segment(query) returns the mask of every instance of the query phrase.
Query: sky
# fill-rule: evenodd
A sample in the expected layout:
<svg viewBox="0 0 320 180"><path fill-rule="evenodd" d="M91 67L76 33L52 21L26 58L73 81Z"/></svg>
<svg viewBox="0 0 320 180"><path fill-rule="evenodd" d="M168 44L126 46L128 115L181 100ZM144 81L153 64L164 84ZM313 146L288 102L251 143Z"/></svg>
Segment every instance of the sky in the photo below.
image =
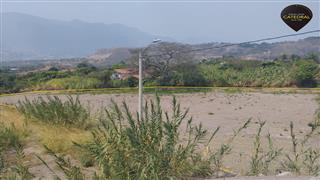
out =
<svg viewBox="0 0 320 180"><path fill-rule="evenodd" d="M57 20L70 21L75 19L90 22L97 22L109 24L113 23L117 23L137 28L148 33L161 36L166 36L178 41L191 43L210 42L239 42L275 36L295 33L296 32L285 24L280 17L281 10L292 4L301 4L310 8L313 13L313 18L300 32L320 29L319 13L320 11L320 1L286 1L284 0L276 1L181 1L155 0L151 1L136 1L132 0L122 1L70 1L66 2L62 0L57 1L51 0L47 1L27 0L2 0L2 12L18 12ZM284 40L291 40L297 38L288 38ZM299 35L299 39L305 37ZM318 32L314 35L320 35Z"/></svg>

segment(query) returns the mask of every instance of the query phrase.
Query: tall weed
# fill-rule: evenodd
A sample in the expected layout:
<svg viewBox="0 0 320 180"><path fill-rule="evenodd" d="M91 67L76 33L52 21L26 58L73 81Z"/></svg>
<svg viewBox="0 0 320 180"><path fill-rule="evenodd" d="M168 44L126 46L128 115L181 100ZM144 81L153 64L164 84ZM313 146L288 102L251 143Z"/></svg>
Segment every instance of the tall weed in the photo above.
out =
<svg viewBox="0 0 320 180"><path fill-rule="evenodd" d="M172 101L172 112L163 112L160 102L160 98L158 96L155 102L151 100L144 105L144 113L141 121L139 121L139 115L134 116L130 111L125 101L120 107L114 101L111 108L106 110L106 118L101 120L101 124L98 129L93 132L93 142L85 145L77 145L88 151L94 159L99 168L97 175L103 179L165 179L186 177L193 176L210 176L215 174L222 167L223 157L229 153L231 149L230 144L234 138L242 129L247 127L249 120L242 128L238 129L228 143L224 144L216 150L211 150L207 147L220 128L218 128L210 135L208 131L201 124L193 126L192 119L187 116L188 110L182 111L180 105L174 97ZM185 125L186 138L180 133Z"/></svg>
<svg viewBox="0 0 320 180"><path fill-rule="evenodd" d="M33 176L29 171L27 166L24 165L23 160L25 157L23 150L23 146L21 141L21 137L17 130L14 126L8 127L7 128L4 124L0 124L0 179L22 179L27 180L32 178ZM5 156L8 151L12 151L15 152L15 157L14 162L7 162Z"/></svg>
<svg viewBox="0 0 320 180"><path fill-rule="evenodd" d="M267 136L268 144L268 148L267 150L263 149L261 142L261 133L263 128L266 123L266 121L261 121L263 122L259 122L259 126L258 131L255 137L254 145L254 149L253 153L251 157L249 173L247 174L252 175L257 175L262 174L266 175L268 174L270 170L270 166L281 154L282 149L278 149L273 146L273 144L270 133Z"/></svg>
<svg viewBox="0 0 320 180"><path fill-rule="evenodd" d="M41 96L33 100L26 99L23 101L19 101L17 107L18 110L28 119L35 119L39 121L51 124L77 127L84 128L88 126L90 118L90 111L85 107L81 103L78 96L74 98L69 95L66 101L61 100L58 96L47 96L46 99Z"/></svg>

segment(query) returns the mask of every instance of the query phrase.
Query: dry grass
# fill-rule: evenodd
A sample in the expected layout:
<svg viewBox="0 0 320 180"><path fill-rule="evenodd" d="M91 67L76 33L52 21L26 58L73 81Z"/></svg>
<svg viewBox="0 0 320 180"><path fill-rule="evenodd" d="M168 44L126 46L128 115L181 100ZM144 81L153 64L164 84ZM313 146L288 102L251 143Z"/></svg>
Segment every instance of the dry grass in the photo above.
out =
<svg viewBox="0 0 320 180"><path fill-rule="evenodd" d="M73 142L83 143L89 141L91 136L90 132L81 129L73 128L67 128L59 126L54 126L40 122L30 122L26 123L24 117L18 112L14 106L11 106L0 104L0 122L8 125L13 124L19 132L23 132L30 135L27 140L31 141L33 140L38 141L42 144L45 145L56 152L69 152L74 150L73 146Z"/></svg>
<svg viewBox="0 0 320 180"><path fill-rule="evenodd" d="M73 142L83 143L88 142L91 136L91 133L86 131L74 128L57 127L53 127L49 125L38 123L40 124L35 124L31 125L32 132L37 132L36 135L40 140L41 143L56 152L68 152L73 149Z"/></svg>

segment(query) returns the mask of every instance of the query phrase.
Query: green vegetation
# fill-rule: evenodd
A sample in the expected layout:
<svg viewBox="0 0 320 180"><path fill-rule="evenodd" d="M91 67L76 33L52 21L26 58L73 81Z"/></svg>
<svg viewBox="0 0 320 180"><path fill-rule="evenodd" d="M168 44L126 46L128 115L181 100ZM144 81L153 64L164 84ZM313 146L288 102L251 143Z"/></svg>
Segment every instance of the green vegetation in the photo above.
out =
<svg viewBox="0 0 320 180"><path fill-rule="evenodd" d="M292 151L285 153L285 159L281 164L283 168L287 170L295 173L299 175L302 174L308 174L314 176L320 176L320 151L318 147L313 147L307 146L308 141L315 136L319 137L320 123L320 109L317 109L316 116L314 120L308 124L311 128L310 132L305 135L303 139L298 139L294 131L294 125L291 121L290 126L290 132L292 147ZM320 104L319 96L317 99L318 104Z"/></svg>
<svg viewBox="0 0 320 180"><path fill-rule="evenodd" d="M204 60L198 63L191 61L182 61L181 63L161 64L163 63L156 64L156 68L152 68L153 66L147 63L145 68L146 72L144 85L147 87L156 86L165 86L226 87L317 87L320 79L319 72L319 63L313 59L303 58L293 56L291 60L287 58L283 59L264 62L265 61L247 60L238 60L227 58ZM136 87L138 83L138 79L132 74L127 74L123 79L116 76L116 68L129 68L127 67L137 68L133 65L125 64L114 65L111 67L101 67L97 68L92 65L84 63L80 63L75 67L71 69L60 69L52 66L48 71L18 72L13 72L7 69L0 70L0 93L12 93L24 91L39 90L60 90L83 89L115 88L132 87Z"/></svg>
<svg viewBox="0 0 320 180"><path fill-rule="evenodd" d="M57 89L86 89L97 88L101 87L101 81L98 81L100 80L96 78L92 78L84 77L84 78L73 76L75 77L62 78L56 79L52 79L43 83L44 84L39 84L39 87L36 87L36 89L56 90Z"/></svg>
<svg viewBox="0 0 320 180"><path fill-rule="evenodd" d="M20 145L20 141L19 137L13 129L14 128L9 128L5 126L1 122L0 127L0 173L4 171L6 166L4 156L5 151L9 150L11 148L18 148Z"/></svg>
<svg viewBox="0 0 320 180"><path fill-rule="evenodd" d="M28 167L24 165L23 160L24 158L22 139L21 135L13 125L9 127L8 127L2 123L0 125L0 179L30 179L34 176L28 171ZM14 152L14 158L9 161L8 161L6 156L10 150Z"/></svg>
<svg viewBox="0 0 320 180"><path fill-rule="evenodd" d="M210 149L209 145L219 131L219 127L214 130L211 135L201 124L195 126L192 122L192 118L187 117L188 110L184 111L180 110L180 105L173 97L172 106L172 112L163 112L161 107L159 97L155 102L151 100L150 102L145 104L145 110L141 121L131 113L125 101L120 108L114 101L112 106L106 110L105 118L101 118L101 125L93 131L93 138L90 142L83 144L75 144L81 149L84 159L81 158L85 167L94 165L97 169L94 179L158 179L167 178L169 179L193 177L219 177L224 170L223 162L225 157L232 151L232 142L240 132L248 127L250 120L234 132L230 139L224 139L221 145L214 149ZM266 122L258 122L259 126L253 144L254 144L249 169L247 175L255 176L260 174L267 175L273 175L279 170L284 170L292 172L298 175L309 175L318 176L320 172L320 154L318 149L306 144L308 140L318 133L320 126L316 125L320 119L316 118L311 124L310 122L311 131L304 136L299 142L295 136L293 130L293 123L290 124L290 131L292 139L293 150L285 150L274 146L270 133L266 136L268 144L265 149L263 145L261 134ZM54 155L58 166L70 179L79 178L84 178L82 168L73 164L67 159L62 156L57 155L48 148L49 153ZM185 120L186 127L182 128Z"/></svg>
<svg viewBox="0 0 320 180"><path fill-rule="evenodd" d="M294 64L292 75L293 78L295 82L296 85L297 83L297 86L306 87L315 87L317 84L315 77L315 73L316 75L319 71L319 69L318 65L310 61L298 61L298 62Z"/></svg>
<svg viewBox="0 0 320 180"><path fill-rule="evenodd" d="M217 86L248 87L288 87L292 86L303 87L313 87L317 86L316 80L318 79L319 66L316 62L309 60L304 60L300 59L295 61L286 62L282 61L266 62L249 61L245 62L237 61L234 60L230 62L218 61L213 63L209 62L200 65L201 71L206 79L207 79L212 86Z"/></svg>
<svg viewBox="0 0 320 180"><path fill-rule="evenodd" d="M89 115L78 99L68 96L64 101L54 96L41 98L31 101L26 99L17 106L20 112L27 117L47 123L35 123L29 121L28 128L32 128L37 137L54 136L50 131L56 129L61 139L54 139L52 148L45 142L39 141L45 145L46 153L55 158L60 173L50 167L39 155L38 157L54 175L56 179L88 179L84 170L85 167L93 167L96 171L93 179L172 179L194 177L215 177L224 176L226 172L224 165L225 158L231 153L233 140L250 124L251 120L246 121L239 129L234 130L234 134L227 139L222 139L218 145L213 142L220 128L218 127L211 133L200 124L195 125L191 117L188 117L188 109L183 111L177 100L173 97L171 111L165 112L160 105L160 98L156 97L155 101L146 102L142 119L132 113L125 102L120 106L113 102L111 106L106 109L100 120L98 127L89 128L93 136L87 137L83 134L89 130L74 128L70 126L80 127L78 123L83 123L84 115L79 116L80 121L76 121L75 111L82 113L89 119ZM319 148L309 143L312 138L319 136L320 124L320 110L318 110L315 119L309 123L310 131L300 138L295 135L293 122L290 126L292 149L282 149L274 145L270 134L266 135L267 144L264 143L262 136L266 121L258 122L257 132L253 141L252 154L248 162L249 168L246 175L272 175L279 171L289 171L299 175L305 175L320 176L320 155ZM9 179L28 179L32 178L25 163L21 134L14 126L8 126L0 124L0 178ZM79 149L76 156L81 163L76 163L67 150L63 151L66 155L51 149L70 139L67 134L76 129L82 132L75 134L78 138L82 133L82 137L71 141L76 143L74 148ZM6 158L6 153L12 149L16 152L14 162L9 162ZM74 120L66 125L67 116ZM36 111L45 111L48 115L40 114ZM53 116L61 111L63 116ZM57 124L65 126L51 126ZM62 172L66 176L60 177ZM46 119L53 118L52 122ZM48 109L53 109L51 113Z"/></svg>
<svg viewBox="0 0 320 180"><path fill-rule="evenodd" d="M23 87L18 83L17 82L17 76L16 74L11 72L8 70L1 70L0 68L0 93L15 93L20 91Z"/></svg>
<svg viewBox="0 0 320 180"><path fill-rule="evenodd" d="M79 146L87 151L94 159L99 168L97 176L102 179L150 179L177 178L195 176L209 176L220 171L223 157L229 153L231 149L231 139L228 144L224 144L217 150L211 150L207 149L208 145L219 130L219 127L210 135L208 131L204 129L201 124L194 126L192 122L192 118L187 117L188 110L182 111L175 98L172 101L172 112L163 112L160 104L160 100L158 97L155 102L151 101L145 104L144 114L141 121L138 120L138 116L134 117L125 102L120 108L115 102L111 108L106 110L106 118L101 120L101 126L93 132L93 140L91 143ZM181 132L181 125L185 120L187 124L185 131L187 139L182 138ZM247 127L248 121L245 126L236 132L233 138L239 134L241 130ZM205 152L205 156L201 155Z"/></svg>
<svg viewBox="0 0 320 180"><path fill-rule="evenodd" d="M8 148L18 147L21 146L20 138L22 138L17 133L15 128L13 127L7 127L3 124L1 122L0 131L0 152L2 152L6 150L8 150Z"/></svg>
<svg viewBox="0 0 320 180"><path fill-rule="evenodd" d="M90 119L90 111L81 104L78 95L75 99L71 96L66 96L67 100L63 102L59 97L55 96L47 96L47 100L40 96L33 100L29 100L26 97L24 101L19 101L17 107L18 110L28 119L34 119L43 122L57 125L78 127L85 128L88 126Z"/></svg>

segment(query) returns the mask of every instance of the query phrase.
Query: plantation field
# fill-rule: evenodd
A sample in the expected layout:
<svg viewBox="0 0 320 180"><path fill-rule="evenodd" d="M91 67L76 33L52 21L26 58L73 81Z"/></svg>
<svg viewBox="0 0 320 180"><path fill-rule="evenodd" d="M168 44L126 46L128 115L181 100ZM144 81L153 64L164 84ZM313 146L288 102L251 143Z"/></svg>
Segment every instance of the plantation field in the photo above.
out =
<svg viewBox="0 0 320 180"><path fill-rule="evenodd" d="M311 130L307 124L315 119L317 109L320 108L316 100L317 95L305 93L301 94L293 93L288 94L284 93L241 92L234 92L230 93L224 92L203 92L199 93L183 93L175 94L176 98L181 104L181 109L185 110L190 108L188 116L192 116L195 124L202 123L203 127L213 132L217 127L221 127L214 139L212 148L217 147L223 143L234 134L234 130L239 128L250 118L252 123L236 137L232 144L232 150L231 154L226 156L225 163L225 170L237 174L246 174L250 165L250 161L254 148L253 144L259 126L259 122L267 121L261 133L262 137L263 147L267 146L266 140L265 136L270 133L276 147L282 148L287 150L291 148L290 122L293 122L295 134L299 140ZM112 98L117 104L125 101L132 112L137 111L137 101L138 99L136 94L129 93L127 94L80 94L79 99L81 103L89 108L92 114L98 114L103 107L110 106ZM0 104L13 105L17 105L18 101L27 98L31 100L40 97L46 97L46 95L39 93L29 93L12 96L4 96L0 97ZM163 94L160 97L163 110L170 111L172 101L172 94ZM59 144L63 141L63 132L71 136L69 137L85 134L88 132L78 132L78 129L73 135L71 131L67 133L63 130L58 138L52 140ZM320 137L310 138L309 144L314 147L320 148ZM144 96L146 100L154 99L154 95L148 94ZM68 98L63 94L54 94L64 100ZM183 134L186 124L185 122L180 129L181 133ZM57 150L68 151L68 148L63 147ZM71 140L79 141L78 137ZM84 135L85 139L87 139L87 135ZM38 173L42 174L40 169ZM71 96L76 97L76 95Z"/></svg>

